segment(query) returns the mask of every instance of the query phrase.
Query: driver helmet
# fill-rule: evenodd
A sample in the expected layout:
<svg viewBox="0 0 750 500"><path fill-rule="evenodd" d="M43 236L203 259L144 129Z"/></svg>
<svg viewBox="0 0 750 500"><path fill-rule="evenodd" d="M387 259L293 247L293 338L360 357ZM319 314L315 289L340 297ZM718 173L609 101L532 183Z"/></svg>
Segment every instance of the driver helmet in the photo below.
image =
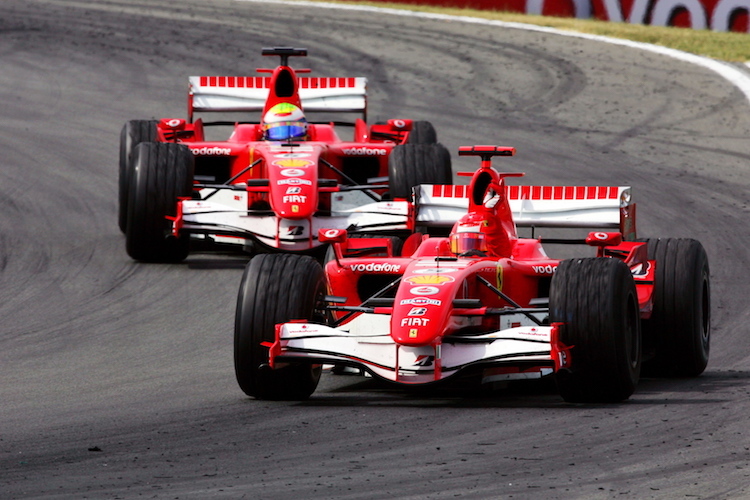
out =
<svg viewBox="0 0 750 500"><path fill-rule="evenodd" d="M298 139L303 140L307 138L307 133L308 129L307 122L302 111L298 106L288 103L279 103L272 107L265 115L263 119L263 131L265 140L278 141L283 141L293 139Z"/></svg>
<svg viewBox="0 0 750 500"><path fill-rule="evenodd" d="M463 216L459 220L454 226L450 235L450 240L451 252L457 255L470 254L477 255L486 254L488 249L487 242L487 234L488 222L485 217L480 214L470 213Z"/></svg>

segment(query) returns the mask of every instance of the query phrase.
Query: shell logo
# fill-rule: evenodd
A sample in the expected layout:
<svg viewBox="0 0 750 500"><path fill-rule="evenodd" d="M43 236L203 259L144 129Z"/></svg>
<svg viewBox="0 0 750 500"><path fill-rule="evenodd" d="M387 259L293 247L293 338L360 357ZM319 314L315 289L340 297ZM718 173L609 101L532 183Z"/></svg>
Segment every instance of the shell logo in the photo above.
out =
<svg viewBox="0 0 750 500"><path fill-rule="evenodd" d="M434 284L441 285L448 282L452 282L456 280L452 276L438 275L419 275L417 276L412 276L403 280L409 283L415 285L421 285Z"/></svg>
<svg viewBox="0 0 750 500"><path fill-rule="evenodd" d="M315 163L309 160L295 159L282 159L273 161L273 165L285 168L304 168L315 165L313 164Z"/></svg>

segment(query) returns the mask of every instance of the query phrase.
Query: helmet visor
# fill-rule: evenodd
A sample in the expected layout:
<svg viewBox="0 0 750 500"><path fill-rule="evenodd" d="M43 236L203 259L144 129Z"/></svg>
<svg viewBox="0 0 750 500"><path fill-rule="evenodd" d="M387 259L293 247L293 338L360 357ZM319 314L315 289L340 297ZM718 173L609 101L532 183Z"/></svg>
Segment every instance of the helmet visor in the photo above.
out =
<svg viewBox="0 0 750 500"><path fill-rule="evenodd" d="M274 141L281 141L293 138L300 138L305 137L307 133L307 129L304 122L282 122L280 123L270 124L266 131L266 139Z"/></svg>
<svg viewBox="0 0 750 500"><path fill-rule="evenodd" d="M486 252L487 248L486 243L485 234L480 232L462 232L451 235L450 239L451 249L452 253L459 255L472 250Z"/></svg>

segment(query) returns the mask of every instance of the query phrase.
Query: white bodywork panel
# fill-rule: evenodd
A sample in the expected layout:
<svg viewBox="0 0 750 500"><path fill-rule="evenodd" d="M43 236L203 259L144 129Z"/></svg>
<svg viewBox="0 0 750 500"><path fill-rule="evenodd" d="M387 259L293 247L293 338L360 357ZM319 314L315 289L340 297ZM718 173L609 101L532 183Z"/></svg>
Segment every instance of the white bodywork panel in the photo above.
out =
<svg viewBox="0 0 750 500"><path fill-rule="evenodd" d="M215 240L234 243L243 241L225 237L238 233L247 234L248 237L254 237L266 245L291 251L304 250L318 246L318 229L341 229L354 228L351 232L408 230L409 203L405 201L374 202L353 208L332 212L330 216L314 217L310 219L284 219L272 214L266 215L255 215L247 210L247 191L238 190L203 188L200 193L204 200L182 200L182 226L187 231L199 229L213 235L218 235ZM228 235L222 237L222 231Z"/></svg>
<svg viewBox="0 0 750 500"><path fill-rule="evenodd" d="M451 342L450 337L443 338L443 343L438 346L405 346L396 344L388 333L390 329L390 316L379 314L362 314L346 325L335 328L309 323L287 323L281 326L278 341L280 345L279 361L284 362L296 359L309 359L324 363L340 362L357 365L386 380L408 384L428 383L444 379L471 364L496 362L510 365L521 362L537 362L548 365L551 361L551 326L522 326L471 337L471 342ZM516 377L505 373L503 379L540 377L552 373L552 367L541 370L523 373ZM435 369L439 360L440 370Z"/></svg>

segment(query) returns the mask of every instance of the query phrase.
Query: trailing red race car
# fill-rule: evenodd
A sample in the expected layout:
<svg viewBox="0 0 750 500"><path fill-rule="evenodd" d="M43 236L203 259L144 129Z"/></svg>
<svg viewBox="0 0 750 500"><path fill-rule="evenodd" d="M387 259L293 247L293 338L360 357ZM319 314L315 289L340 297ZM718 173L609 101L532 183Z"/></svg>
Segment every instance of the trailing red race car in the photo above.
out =
<svg viewBox="0 0 750 500"><path fill-rule="evenodd" d="M288 57L307 55L306 49L272 48L263 50L263 55L281 57L281 64L273 70L258 69L271 76L229 77L190 77L188 119L136 120L126 123L121 134L119 190L119 224L126 237L128 255L142 261L180 261L188 255L190 237L208 242L233 244L244 250L281 251L321 254L326 246L317 238L319 228L348 228L354 233L410 234L408 202L412 187L424 183L452 183L450 152L436 141L435 128L428 122L393 118L382 124L367 125L366 78L299 77L310 70L290 68ZM259 112L262 116L257 122L233 121L206 122L193 116L197 112ZM305 114L310 113L362 113L353 123L329 121L312 123ZM207 139L205 131L210 126L232 126L230 138L218 141ZM341 140L338 130L351 125L352 140Z"/></svg>
<svg viewBox="0 0 750 500"><path fill-rule="evenodd" d="M389 238L348 239L345 230L321 230L321 240L332 242L334 251L324 268L308 256L271 254L254 257L247 266L239 292L235 325L235 371L241 390L260 399L304 399L315 391L323 364L357 367L380 379L402 385L434 384L463 375L478 374L483 382L553 377L562 397L568 402L617 402L628 398L636 388L642 367L653 375L698 376L708 362L710 329L710 283L708 258L700 242L692 239L635 239L635 209L629 187L505 186L505 178L523 174L499 173L491 165L492 156L513 156L514 148L476 146L460 148L459 155L479 155L483 161L468 186L421 186L414 201L415 225L453 224L449 237L432 237L414 232L397 255ZM575 242L595 247L595 256L558 260L546 255L541 238L518 236L517 226L599 228Z"/></svg>

